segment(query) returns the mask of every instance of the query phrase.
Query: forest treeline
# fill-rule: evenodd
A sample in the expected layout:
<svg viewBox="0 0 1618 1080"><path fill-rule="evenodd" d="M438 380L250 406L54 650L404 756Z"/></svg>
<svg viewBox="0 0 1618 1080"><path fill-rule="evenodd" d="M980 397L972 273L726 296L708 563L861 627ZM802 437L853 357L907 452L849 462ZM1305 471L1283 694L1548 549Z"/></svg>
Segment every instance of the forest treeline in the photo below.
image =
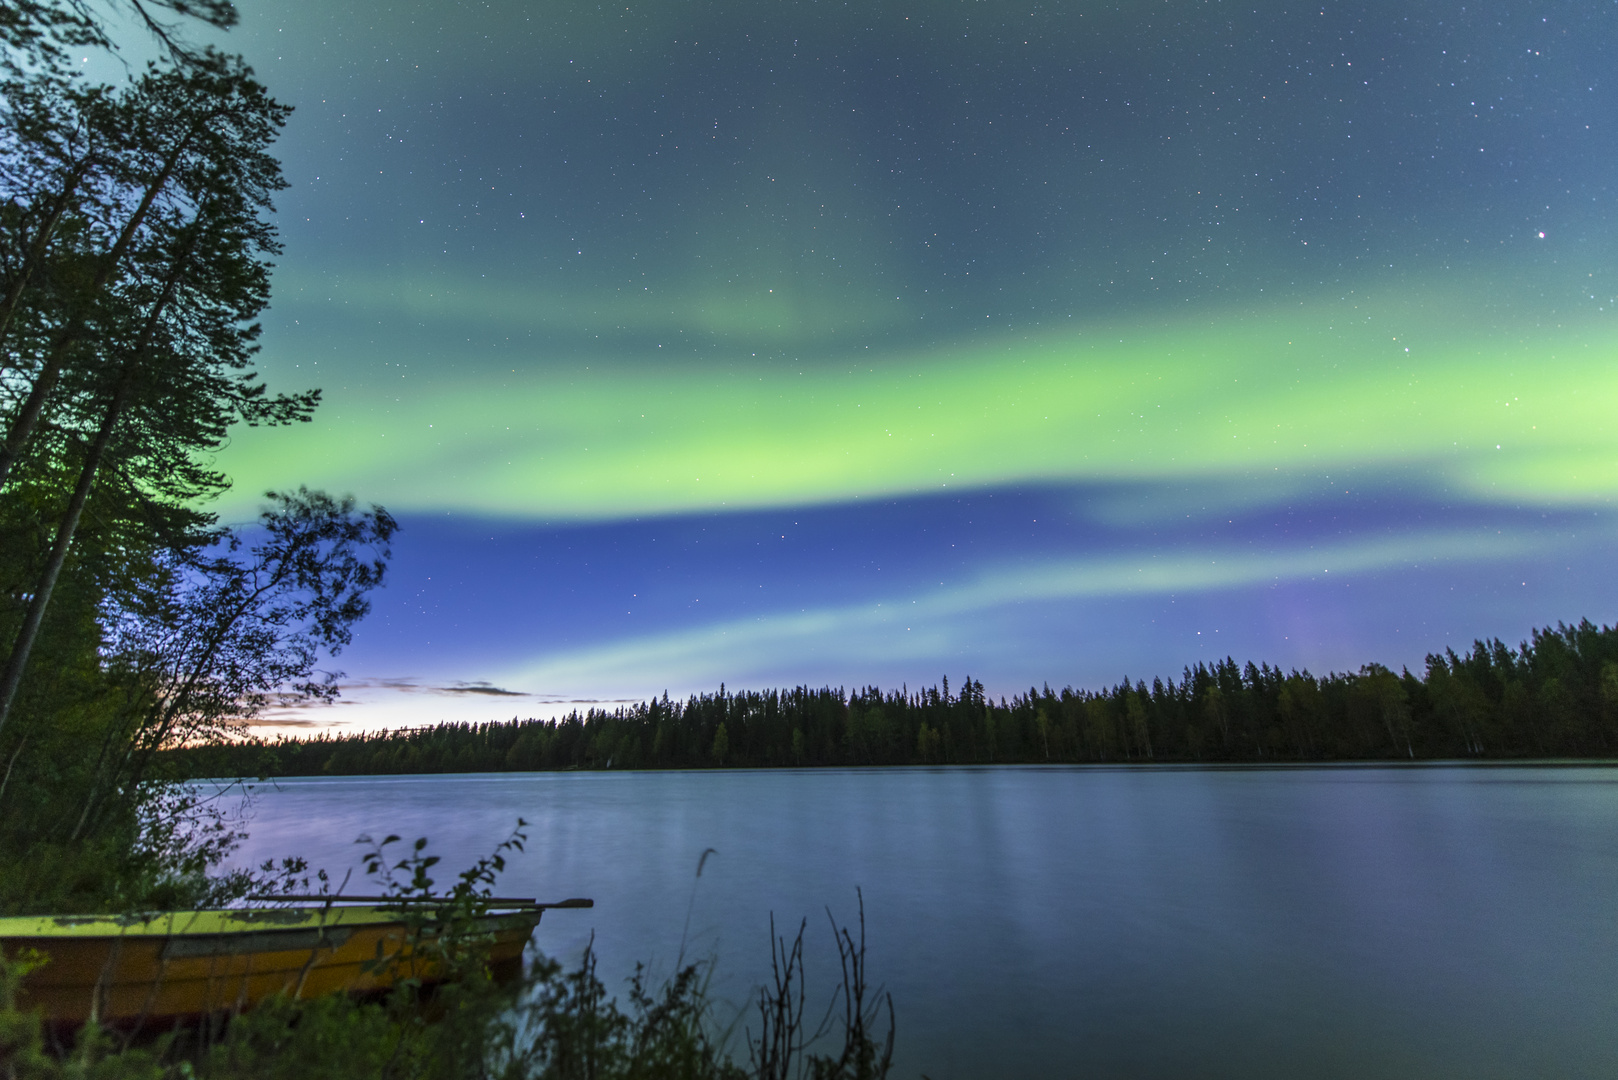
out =
<svg viewBox="0 0 1618 1080"><path fill-rule="evenodd" d="M1232 660L1186 669L1179 680L1124 681L1100 691L1038 689L993 701L975 679L919 690L805 688L716 693L571 714L560 719L438 726L296 739L254 740L184 750L195 773L240 776L345 775L593 769L1093 762L1268 762L1613 756L1618 749L1618 629L1585 622L1537 631L1516 650L1497 640L1476 642L1470 651L1429 655L1421 674L1375 665L1325 677Z"/></svg>

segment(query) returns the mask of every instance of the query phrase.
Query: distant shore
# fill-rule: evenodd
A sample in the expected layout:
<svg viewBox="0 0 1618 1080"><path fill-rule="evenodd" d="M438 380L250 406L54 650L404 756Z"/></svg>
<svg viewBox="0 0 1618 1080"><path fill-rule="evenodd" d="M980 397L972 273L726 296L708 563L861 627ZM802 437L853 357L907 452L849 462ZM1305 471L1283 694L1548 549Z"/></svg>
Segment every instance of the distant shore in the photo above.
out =
<svg viewBox="0 0 1618 1080"><path fill-rule="evenodd" d="M1356 672L1321 676L1231 660L1185 670L1180 680L1124 681L1100 691L1041 688L994 700L970 677L952 694L949 682L919 690L808 688L714 693L569 714L561 719L458 724L299 739L253 740L173 750L189 775L251 776L382 775L550 770L1020 764L1222 764L1243 765L1474 762L1606 763L1618 758L1618 629L1584 622L1538 631L1514 650L1498 640L1476 642L1468 653L1430 654L1421 674L1368 664Z"/></svg>

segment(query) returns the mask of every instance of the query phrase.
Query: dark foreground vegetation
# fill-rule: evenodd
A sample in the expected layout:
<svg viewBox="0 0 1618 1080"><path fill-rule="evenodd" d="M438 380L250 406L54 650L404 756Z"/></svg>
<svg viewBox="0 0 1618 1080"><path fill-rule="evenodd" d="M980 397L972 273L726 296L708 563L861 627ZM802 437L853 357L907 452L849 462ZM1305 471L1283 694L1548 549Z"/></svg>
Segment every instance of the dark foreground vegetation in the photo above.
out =
<svg viewBox="0 0 1618 1080"><path fill-rule="evenodd" d="M291 110L276 102L239 57L186 44L185 30L224 31L237 19L229 0L8 0L0 5L0 913L148 910L224 902L255 887L251 875L209 876L238 836L225 803L194 791L163 749L219 737L269 704L331 696L336 684L316 667L348 641L385 569L394 522L383 510L305 490L268 496L266 514L249 529L225 529L205 507L229 482L211 464L235 426L292 424L309 419L319 392L270 393L252 367L275 252L272 197L285 185L271 147ZM96 85L81 73L85 55L118 51L108 26L129 25L160 58L116 85Z"/></svg>
<svg viewBox="0 0 1618 1080"><path fill-rule="evenodd" d="M1618 754L1618 628L1584 623L1539 631L1515 650L1496 640L1428 657L1421 674L1368 665L1356 673L1319 676L1230 660L1186 670L1179 680L1125 681L1102 691L1035 689L995 701L969 677L953 695L948 684L918 691L805 689L718 693L569 715L559 720L463 724L303 739L250 740L181 751L195 775L236 776L345 775L569 769L972 764L1068 762L1251 762L1608 757Z"/></svg>
<svg viewBox="0 0 1618 1080"><path fill-rule="evenodd" d="M380 870L386 893L412 914L411 962L432 962L451 977L430 987L402 976L387 996L365 1000L338 993L314 999L276 998L248 1012L218 1014L179 1030L144 1034L89 1024L75 1032L55 1032L18 1005L19 985L35 960L0 956L0 1076L10 1080L569 1080L876 1080L890 1073L895 1032L892 999L868 981L862 901L857 932L830 920L841 978L822 1008L811 1010L806 996L804 920L792 941L771 934L773 979L739 1015L718 1005L707 993L714 962L677 963L677 970L659 985L639 966L629 983L624 1006L602 985L590 947L574 969L537 955L519 980L500 984L489 977L487 940L475 922L485 912L505 850L522 848L520 830L443 892L436 892L424 839L401 861L387 866L383 844L373 848L372 870ZM374 967L403 975L400 957L379 955Z"/></svg>

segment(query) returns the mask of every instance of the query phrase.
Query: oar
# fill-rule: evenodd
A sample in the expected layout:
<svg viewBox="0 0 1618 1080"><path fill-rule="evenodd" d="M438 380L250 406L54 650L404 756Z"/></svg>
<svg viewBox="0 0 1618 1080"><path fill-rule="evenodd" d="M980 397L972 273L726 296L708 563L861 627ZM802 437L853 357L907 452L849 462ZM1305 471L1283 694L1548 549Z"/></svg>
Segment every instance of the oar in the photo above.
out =
<svg viewBox="0 0 1618 1080"><path fill-rule="evenodd" d="M257 902L369 903L386 904L419 903L438 903L451 899L451 897L323 895L254 895L244 899ZM556 902L539 902L534 898L474 897L477 902L491 906L542 910L547 909L594 908L593 898L571 898Z"/></svg>

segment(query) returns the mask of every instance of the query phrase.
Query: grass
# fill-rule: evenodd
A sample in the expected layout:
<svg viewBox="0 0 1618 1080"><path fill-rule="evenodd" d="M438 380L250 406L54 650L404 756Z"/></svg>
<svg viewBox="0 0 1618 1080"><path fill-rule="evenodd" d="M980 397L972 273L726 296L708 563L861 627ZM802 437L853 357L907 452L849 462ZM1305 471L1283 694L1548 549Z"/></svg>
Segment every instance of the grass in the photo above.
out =
<svg viewBox="0 0 1618 1080"><path fill-rule="evenodd" d="M94 1023L58 1039L42 1017L18 1005L24 978L40 958L21 954L0 958L0 1080L526 1080L878 1080L891 1071L895 1029L892 998L868 982L862 896L857 931L830 918L842 974L816 1024L807 1009L803 962L806 920L790 942L771 925L772 979L742 1014L726 1017L708 993L714 960L685 964L660 985L651 986L645 966L638 966L623 1002L609 994L598 974L593 946L571 968L537 955L518 980L499 984L488 970L486 941L473 928L508 851L523 844L520 828L492 854L462 872L448 893L435 894L424 840L395 863L383 854L395 836L374 846L369 866L392 896L415 901L405 910L422 911L413 928L411 950L430 953L454 977L434 987L402 978L385 997L366 999L340 994L305 1000L282 995L245 1012L213 1015L194 1025L136 1040Z"/></svg>

